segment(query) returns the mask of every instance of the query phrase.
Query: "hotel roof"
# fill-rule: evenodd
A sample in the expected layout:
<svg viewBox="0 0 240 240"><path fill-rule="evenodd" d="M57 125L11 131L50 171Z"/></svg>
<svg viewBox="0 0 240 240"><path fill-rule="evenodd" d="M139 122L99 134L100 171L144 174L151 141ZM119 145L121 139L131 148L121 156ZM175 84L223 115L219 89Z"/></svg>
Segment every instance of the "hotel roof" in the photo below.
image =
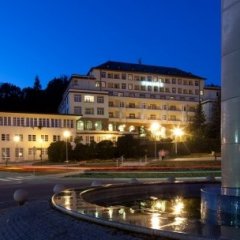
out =
<svg viewBox="0 0 240 240"><path fill-rule="evenodd" d="M97 69L113 71L123 71L127 72L144 73L155 74L164 75L175 76L192 78L201 79L206 79L203 77L201 77L193 74L189 72L184 71L177 68L171 67L155 66L151 65L139 64L127 63L123 62L108 61L106 62L93 68L92 67L90 71L93 69Z"/></svg>

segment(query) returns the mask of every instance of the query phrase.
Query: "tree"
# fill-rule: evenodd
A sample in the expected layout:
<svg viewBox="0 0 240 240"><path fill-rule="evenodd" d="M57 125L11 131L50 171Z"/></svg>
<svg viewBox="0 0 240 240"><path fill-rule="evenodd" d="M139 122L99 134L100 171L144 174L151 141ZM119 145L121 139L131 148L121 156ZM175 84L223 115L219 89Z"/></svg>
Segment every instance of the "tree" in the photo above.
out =
<svg viewBox="0 0 240 240"><path fill-rule="evenodd" d="M196 109L194 119L193 117L193 122L190 124L189 129L193 137L194 136L196 137L201 136L205 136L206 123L206 119L203 111L201 103L199 102Z"/></svg>
<svg viewBox="0 0 240 240"><path fill-rule="evenodd" d="M135 157L142 156L144 155L144 149L142 148L140 148L140 143L139 139L135 139L132 135L124 135L126 136L119 137L117 143L117 152L118 156L120 156L125 155L123 156L127 158L131 157Z"/></svg>
<svg viewBox="0 0 240 240"><path fill-rule="evenodd" d="M56 162L64 162L66 158L66 143L63 141L59 141L51 143L49 147L48 148L48 155L49 161Z"/></svg>
<svg viewBox="0 0 240 240"><path fill-rule="evenodd" d="M38 91L42 90L42 88L39 77L37 76L36 75L33 87L33 90Z"/></svg>
<svg viewBox="0 0 240 240"><path fill-rule="evenodd" d="M3 111L22 111L23 109L22 105L23 97L22 93L20 88L14 85L8 83L4 83L0 85L0 110Z"/></svg>
<svg viewBox="0 0 240 240"><path fill-rule="evenodd" d="M110 159L114 157L114 146L112 141L108 140L104 140L96 144L96 156L101 159Z"/></svg>

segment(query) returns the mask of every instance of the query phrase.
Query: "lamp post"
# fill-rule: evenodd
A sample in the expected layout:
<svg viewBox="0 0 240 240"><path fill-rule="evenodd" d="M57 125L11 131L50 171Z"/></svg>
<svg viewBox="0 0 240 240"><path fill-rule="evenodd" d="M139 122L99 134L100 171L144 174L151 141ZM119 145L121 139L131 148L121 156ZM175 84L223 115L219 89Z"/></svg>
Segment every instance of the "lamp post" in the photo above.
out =
<svg viewBox="0 0 240 240"><path fill-rule="evenodd" d="M70 131L66 130L65 130L63 134L63 135L66 139L66 162L68 165L68 145L67 147L68 143L68 138L69 138L71 134L70 135Z"/></svg>
<svg viewBox="0 0 240 240"><path fill-rule="evenodd" d="M15 135L13 139L16 144L15 155L16 160L18 160L19 155L18 144L20 141L20 136L19 135ZM7 166L7 163L6 164Z"/></svg>
<svg viewBox="0 0 240 240"><path fill-rule="evenodd" d="M177 156L178 152L178 141L177 143L178 137L182 137L184 134L184 132L182 128L177 127L172 130L173 131L173 135L175 136L175 153Z"/></svg>
<svg viewBox="0 0 240 240"><path fill-rule="evenodd" d="M156 160L157 158L157 137L159 134L160 124L156 122L155 122L151 124L150 129L151 132L154 137L155 142L154 143L154 155Z"/></svg>

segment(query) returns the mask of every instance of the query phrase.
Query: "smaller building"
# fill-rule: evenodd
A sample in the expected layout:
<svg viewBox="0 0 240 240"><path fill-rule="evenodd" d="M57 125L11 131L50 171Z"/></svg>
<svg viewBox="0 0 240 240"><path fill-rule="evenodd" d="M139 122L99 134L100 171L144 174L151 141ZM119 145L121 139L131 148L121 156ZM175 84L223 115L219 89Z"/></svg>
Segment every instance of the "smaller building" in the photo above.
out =
<svg viewBox="0 0 240 240"><path fill-rule="evenodd" d="M44 159L48 159L47 153L47 149L52 142L63 140L66 141L73 141L76 135L76 126L79 119L79 115L51 114L27 113L5 112L0 112L0 143L1 141L0 154L1 154L0 163L16 162L25 161L31 161ZM68 131L69 135L69 138L64 137L64 131Z"/></svg>
<svg viewBox="0 0 240 240"><path fill-rule="evenodd" d="M208 85L204 87L203 101L201 102L203 111L205 115L206 121L207 123L210 122L213 116L215 104L218 102L216 101L220 101L221 95L221 88L220 86L212 85Z"/></svg>

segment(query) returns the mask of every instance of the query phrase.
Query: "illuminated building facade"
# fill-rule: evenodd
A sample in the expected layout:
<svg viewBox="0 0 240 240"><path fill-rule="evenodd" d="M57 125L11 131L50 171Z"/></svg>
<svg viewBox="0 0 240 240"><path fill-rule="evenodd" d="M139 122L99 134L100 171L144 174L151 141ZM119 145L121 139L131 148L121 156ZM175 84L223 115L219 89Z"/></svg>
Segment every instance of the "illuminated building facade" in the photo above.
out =
<svg viewBox="0 0 240 240"><path fill-rule="evenodd" d="M75 138L76 134L76 124L79 119L79 116L73 115L49 114L24 113L20 113L0 112L0 143L1 141L0 150L1 156L0 163L7 164L10 162L32 161L37 160L43 160L47 159L47 149L51 143L56 141L65 140L63 135L64 131L68 130L70 134L70 141Z"/></svg>
<svg viewBox="0 0 240 240"><path fill-rule="evenodd" d="M157 122L161 127L162 138L171 137L173 128L178 127L185 127L192 121L197 104L202 100L204 85L204 78L189 73L176 68L163 67L140 64L134 64L109 61L98 66L91 68L87 76L76 75L72 75L68 88L65 92L61 103L59 107L59 112L63 114L74 114L82 116L77 126L77 132L83 139L84 144L93 141L98 142L105 139L116 140L119 135L128 133L144 135L145 130L150 128L151 124Z"/></svg>

